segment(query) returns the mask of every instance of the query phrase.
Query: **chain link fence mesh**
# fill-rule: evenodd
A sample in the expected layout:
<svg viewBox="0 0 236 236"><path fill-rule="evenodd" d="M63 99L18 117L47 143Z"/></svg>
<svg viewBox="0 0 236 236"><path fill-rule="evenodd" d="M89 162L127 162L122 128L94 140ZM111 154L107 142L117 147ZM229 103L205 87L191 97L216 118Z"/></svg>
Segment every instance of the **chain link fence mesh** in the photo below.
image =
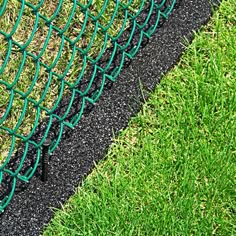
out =
<svg viewBox="0 0 236 236"><path fill-rule="evenodd" d="M128 0L124 1L94 0L87 1L65 0L54 1L36 0L29 1L19 0L0 0L0 120L0 212L2 212L10 202L19 184L28 182L35 173L40 162L42 154L42 147L48 139L52 140L48 150L50 154L55 150L63 136L65 129L73 129L81 119L87 108L98 100L106 86L115 81L123 66L135 56L144 41L149 39L161 23L173 10L176 0ZM56 121L58 133L50 135ZM62 105L65 96L67 100L66 105Z"/></svg>

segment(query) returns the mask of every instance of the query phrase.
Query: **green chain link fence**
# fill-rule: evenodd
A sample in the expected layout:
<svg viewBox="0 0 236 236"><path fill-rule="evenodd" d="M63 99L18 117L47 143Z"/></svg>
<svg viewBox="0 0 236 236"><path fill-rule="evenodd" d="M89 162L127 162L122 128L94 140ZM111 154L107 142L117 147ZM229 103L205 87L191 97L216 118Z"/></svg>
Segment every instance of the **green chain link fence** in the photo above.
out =
<svg viewBox="0 0 236 236"><path fill-rule="evenodd" d="M50 130L55 119L59 125L58 135L54 136L48 150L50 154L54 151L63 135L63 131L66 127L73 128L80 120L87 104L94 104L100 96L107 82L114 82L119 74L127 59L132 59L138 51L144 39L149 39L163 19L168 17L177 0L119 0L88 1L64 0L52 1L36 0L32 1L16 0L12 1L2 0L0 4L0 146L0 212L2 212L12 199L18 183L27 183L34 174L40 162L43 145L50 136ZM81 102L78 111L72 117L68 118L74 101L79 98ZM68 103L61 115L57 111L64 97L69 97ZM34 135L40 125L45 120L43 133L40 138ZM108 50L109 52L105 64L100 62ZM99 74L101 79L98 86L94 86L96 79ZM120 55L119 62L114 67L113 63L117 58L118 51ZM133 40L138 30L138 39L134 44ZM127 36L125 42L123 35ZM29 159L31 164L27 165Z"/></svg>

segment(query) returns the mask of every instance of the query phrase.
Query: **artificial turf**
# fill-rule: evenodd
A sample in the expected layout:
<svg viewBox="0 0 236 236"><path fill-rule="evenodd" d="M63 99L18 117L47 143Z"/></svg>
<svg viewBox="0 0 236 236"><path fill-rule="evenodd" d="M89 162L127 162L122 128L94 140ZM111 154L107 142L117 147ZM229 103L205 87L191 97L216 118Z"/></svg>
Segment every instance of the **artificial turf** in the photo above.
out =
<svg viewBox="0 0 236 236"><path fill-rule="evenodd" d="M214 15L210 23L197 34L178 64L162 81L143 106L141 112L129 122L129 127L122 132L112 145L106 158L84 182L75 195L71 197L61 210L57 210L53 219L44 231L43 235L213 235L236 235L235 209L236 141L236 49L235 42L236 28L235 5L234 0L227 1L223 0L219 10Z"/></svg>

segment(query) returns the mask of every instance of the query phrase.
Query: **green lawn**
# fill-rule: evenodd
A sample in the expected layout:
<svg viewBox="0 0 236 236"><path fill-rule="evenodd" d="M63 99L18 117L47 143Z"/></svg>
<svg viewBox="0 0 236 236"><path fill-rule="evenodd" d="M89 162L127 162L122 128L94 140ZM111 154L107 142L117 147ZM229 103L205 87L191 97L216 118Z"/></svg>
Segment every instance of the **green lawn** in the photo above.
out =
<svg viewBox="0 0 236 236"><path fill-rule="evenodd" d="M143 106L142 111L130 121L129 127L120 134L110 149L105 161L101 162L76 193L61 210L57 210L54 218L44 231L44 235L175 235L236 235L235 210L236 144L236 48L235 40L236 32L236 7L235 0L223 0L220 9L215 13L211 22L198 33L179 63L163 80Z"/></svg>

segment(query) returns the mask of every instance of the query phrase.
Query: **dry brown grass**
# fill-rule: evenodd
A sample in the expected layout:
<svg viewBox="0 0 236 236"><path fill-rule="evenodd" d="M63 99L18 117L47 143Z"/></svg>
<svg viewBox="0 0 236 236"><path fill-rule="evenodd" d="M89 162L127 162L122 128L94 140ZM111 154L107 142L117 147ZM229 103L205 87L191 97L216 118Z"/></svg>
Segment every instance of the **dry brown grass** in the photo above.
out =
<svg viewBox="0 0 236 236"><path fill-rule="evenodd" d="M25 6L24 12L17 30L12 37L13 40L23 45L29 38L35 24L35 17L30 7ZM10 84L14 81L24 56L17 46L13 45L11 55L6 68L0 76L0 80ZM7 7L4 13L0 18L0 32L10 33L15 23L21 7L21 3L16 0L12 0L7 2ZM31 85L36 71L36 65L31 57L27 57L25 64L19 79L13 88L23 93L27 92ZM37 30L32 41L27 48L27 52L37 56L43 47L49 29L42 18L40 19ZM47 47L40 60L43 64L51 65L55 59L61 44L61 38L56 31L53 31ZM21 115L24 104L24 100L21 99L20 95L16 94L12 106L10 114L5 121L1 125L10 129L14 129ZM23 135L27 135L30 131L36 119L36 111L32 103L29 103L26 114L22 123L16 131L17 134ZM31 93L27 97L39 101L45 89L45 85L48 78L48 74L44 67L40 67L39 75ZM72 40L76 38L81 29L84 19L84 15L77 6L75 14L71 23L64 35ZM69 0L65 0L58 17L51 23L60 29L64 28L71 13L73 3ZM50 109L53 105L57 97L60 84L56 76L54 76L46 97L41 105ZM65 42L64 48L61 56L58 62L52 70L61 76L64 72L72 53L68 42ZM80 73L83 59L80 53L77 53L70 69L65 78L65 80L73 84ZM8 154L11 143L11 136L5 131L0 128L0 161L5 159ZM75 45L80 48L87 48L94 30L94 26L90 18L84 33L80 40ZM5 85L0 84L0 119L4 114L9 103L10 93L6 89ZM52 16L58 5L58 1L52 1L46 0L43 5L39 10L40 14L48 18ZM92 47L89 53L90 58L96 56L100 51L103 44L104 37L102 33L98 33L95 39ZM8 43L0 33L0 68L5 59L8 48ZM108 6L100 21L103 25L107 25L110 19L115 6L114 2L110 1ZM119 27L123 22L123 18L116 18L113 25L109 30L109 33L114 36L119 32ZM90 13L96 16L103 1L94 1L90 9ZM130 9L136 8L140 4L141 0L135 0ZM38 0L31 0L30 3L34 4L38 4ZM40 121L45 116L45 112L41 112ZM64 91L65 94L69 91L67 86ZM21 140L17 138L16 143L19 144ZM88 1L82 0L81 3L84 4ZM90 68L89 62L85 70ZM0 6L4 1L0 0ZM111 46L108 42L107 47Z"/></svg>

